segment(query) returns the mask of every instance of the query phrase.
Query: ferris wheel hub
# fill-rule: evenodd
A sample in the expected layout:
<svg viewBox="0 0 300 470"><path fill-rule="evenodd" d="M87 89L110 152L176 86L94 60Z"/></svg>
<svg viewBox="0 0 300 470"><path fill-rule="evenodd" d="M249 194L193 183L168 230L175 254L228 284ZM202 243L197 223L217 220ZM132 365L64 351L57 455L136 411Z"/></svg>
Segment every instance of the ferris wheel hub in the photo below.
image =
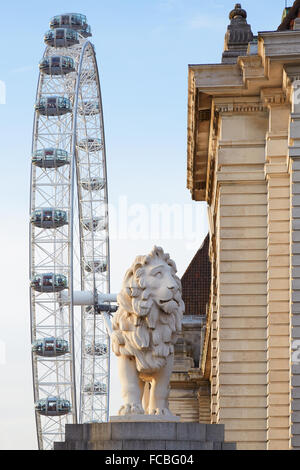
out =
<svg viewBox="0 0 300 470"><path fill-rule="evenodd" d="M94 305L94 293L87 291L73 291L73 305L78 306L89 306ZM109 293L110 294L104 293L98 293L97 297L98 305L100 305L103 303L113 302L117 302L117 294ZM71 301L67 291L60 292L60 302L67 304Z"/></svg>

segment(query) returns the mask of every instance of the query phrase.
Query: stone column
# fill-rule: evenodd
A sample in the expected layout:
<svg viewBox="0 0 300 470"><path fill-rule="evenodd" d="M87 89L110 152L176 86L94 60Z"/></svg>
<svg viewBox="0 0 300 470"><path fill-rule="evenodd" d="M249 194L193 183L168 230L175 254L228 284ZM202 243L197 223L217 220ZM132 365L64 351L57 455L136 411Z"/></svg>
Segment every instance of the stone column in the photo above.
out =
<svg viewBox="0 0 300 470"><path fill-rule="evenodd" d="M299 85L297 90L293 94L293 103L290 124L290 145L289 150L291 185L291 200L292 198L291 211L291 280L291 349L292 364L291 379L291 441L293 449L300 449L300 347L300 114L299 91ZM300 66L287 66L285 69L290 81L296 86L295 82L300 80Z"/></svg>
<svg viewBox="0 0 300 470"><path fill-rule="evenodd" d="M219 369L218 344L218 316L217 314L216 299L214 295L214 299L212 315L211 336L210 340L211 342L211 423L218 423L218 413L219 409L218 402L218 373Z"/></svg>
<svg viewBox="0 0 300 470"><path fill-rule="evenodd" d="M266 137L266 158L265 171L267 183L268 216L267 233L267 351L267 450L288 450L290 445L289 426L290 382L289 378L290 368L290 316L289 295L290 237L290 198L289 189L290 185L287 162L288 140L288 130L290 109L286 103L281 89L270 88L262 91L262 96L269 109L269 130Z"/></svg>
<svg viewBox="0 0 300 470"><path fill-rule="evenodd" d="M268 112L259 97L245 99L216 98L215 103L220 116L220 131L216 164L218 189L217 226L217 255L219 260L218 267L217 294L218 358L218 368L216 380L217 394L217 422L225 424L226 439L238 441L238 450L265 450L267 446L267 249L267 186L264 173L265 161L265 140L268 129Z"/></svg>
<svg viewBox="0 0 300 470"><path fill-rule="evenodd" d="M207 380L202 380L199 384L199 388L197 396L198 397L199 411L199 422L201 423L205 423L209 424L211 421L211 401L210 382Z"/></svg>

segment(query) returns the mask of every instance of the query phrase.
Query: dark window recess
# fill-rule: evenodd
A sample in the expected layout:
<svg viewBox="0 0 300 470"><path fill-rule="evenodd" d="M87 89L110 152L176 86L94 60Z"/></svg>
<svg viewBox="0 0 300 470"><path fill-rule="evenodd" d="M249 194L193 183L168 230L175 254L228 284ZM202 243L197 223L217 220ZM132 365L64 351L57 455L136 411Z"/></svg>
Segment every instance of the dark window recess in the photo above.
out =
<svg viewBox="0 0 300 470"><path fill-rule="evenodd" d="M199 113L199 121L209 121L211 117L211 111L210 109L206 109L204 110L200 110Z"/></svg>

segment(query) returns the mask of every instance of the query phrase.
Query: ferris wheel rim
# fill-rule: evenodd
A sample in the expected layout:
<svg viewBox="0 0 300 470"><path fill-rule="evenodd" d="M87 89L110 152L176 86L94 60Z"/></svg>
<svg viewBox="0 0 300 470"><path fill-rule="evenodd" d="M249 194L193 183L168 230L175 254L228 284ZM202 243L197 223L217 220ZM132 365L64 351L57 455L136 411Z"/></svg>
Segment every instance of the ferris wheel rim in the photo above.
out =
<svg viewBox="0 0 300 470"><path fill-rule="evenodd" d="M75 177L77 162L77 150L76 146L77 142L77 128L80 80L82 64L84 59L84 54L89 46L91 50L95 68L95 72L98 92L98 98L100 103L101 121L102 122L101 133L104 146L102 154L102 158L104 162L105 176L105 200L107 205L108 192L107 187L107 173L106 158L105 137L102 100L99 73L94 48L92 44L89 40L85 40L80 45L80 58L76 72L76 82L72 112L72 139L70 187L71 199L69 215L70 231L70 236L72 248L71 251L69 284L70 296L71 326L71 356L73 375L72 373L73 390L72 415L77 419L78 414L77 411L78 407L77 403L76 392L75 350L74 337L75 339L74 326L74 304L73 300L74 286L73 272L74 268L74 202L76 185L75 184ZM37 365L33 351L32 354L32 366L34 397L35 403L39 396L39 392L36 380L38 373L36 369ZM36 148L40 115L35 111L32 141L32 156ZM30 299L31 337L32 343L36 338L35 334L37 327L33 312L32 287L30 290ZM32 224L30 223L29 235L30 237L30 258L29 267L31 278L36 266L33 259ZM35 206L33 202L33 185L36 170L32 163L31 167L30 216ZM36 103L42 93L42 89L44 77L40 71L37 87L36 98ZM40 422L37 411L36 414L36 424L38 437L39 447L43 447ZM106 237L107 249L107 263L108 267L107 282L108 290L110 286L110 280L109 271L110 267L109 246L109 236ZM108 378L108 388L107 392L109 395L109 375ZM108 233L108 213L107 215L107 235ZM49 47L45 50L44 57L47 53Z"/></svg>

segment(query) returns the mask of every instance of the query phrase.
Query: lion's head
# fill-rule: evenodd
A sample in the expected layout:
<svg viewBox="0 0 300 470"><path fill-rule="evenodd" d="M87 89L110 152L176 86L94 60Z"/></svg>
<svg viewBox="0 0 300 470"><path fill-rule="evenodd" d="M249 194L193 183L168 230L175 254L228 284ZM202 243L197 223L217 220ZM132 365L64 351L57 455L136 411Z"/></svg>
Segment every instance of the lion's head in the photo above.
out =
<svg viewBox="0 0 300 470"><path fill-rule="evenodd" d="M113 320L113 327L114 331L112 344L115 354L135 357L138 370L144 372L151 371L161 368L165 363L167 357L174 352L174 347L177 337L177 332L181 331L181 322L184 309L184 304L181 297L181 281L176 275L176 265L160 247L155 247L148 256L138 256L126 274L124 280L122 290L118 297L119 308Z"/></svg>

